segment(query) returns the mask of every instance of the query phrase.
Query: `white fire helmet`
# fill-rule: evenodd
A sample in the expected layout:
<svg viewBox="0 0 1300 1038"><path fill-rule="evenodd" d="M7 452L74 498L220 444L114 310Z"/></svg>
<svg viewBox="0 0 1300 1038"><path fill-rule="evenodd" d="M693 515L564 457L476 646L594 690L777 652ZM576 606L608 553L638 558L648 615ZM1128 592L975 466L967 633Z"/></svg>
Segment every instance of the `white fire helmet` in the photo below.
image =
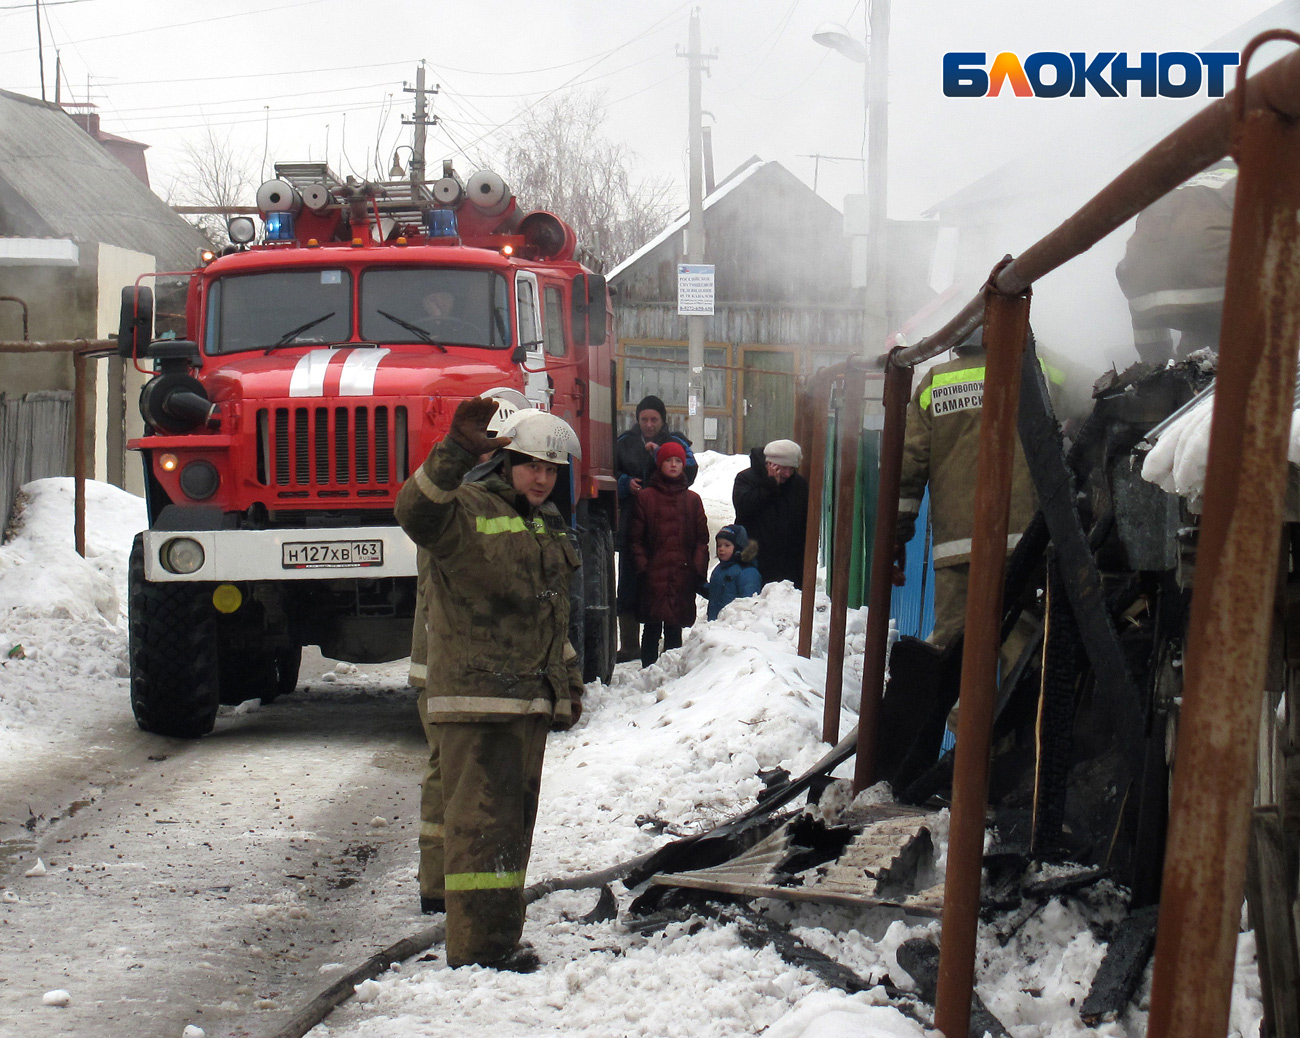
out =
<svg viewBox="0 0 1300 1038"><path fill-rule="evenodd" d="M519 410L508 420L500 431L501 436L510 436L512 440L507 449L529 457L559 465L568 465L570 454L581 459L580 442L574 430L562 419L548 412L534 409Z"/></svg>
<svg viewBox="0 0 1300 1038"><path fill-rule="evenodd" d="M487 431L494 435L500 435L505 425L518 411L531 408L532 404L523 393L511 388L505 387L491 390L482 394L483 398L494 400L497 404L497 410L487 424Z"/></svg>

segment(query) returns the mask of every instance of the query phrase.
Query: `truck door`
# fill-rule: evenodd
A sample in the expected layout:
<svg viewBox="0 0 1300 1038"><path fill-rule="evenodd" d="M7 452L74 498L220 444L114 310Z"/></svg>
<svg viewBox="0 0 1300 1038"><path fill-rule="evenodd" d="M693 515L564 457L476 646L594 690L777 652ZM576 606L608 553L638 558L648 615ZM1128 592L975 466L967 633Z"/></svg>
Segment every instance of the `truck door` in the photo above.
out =
<svg viewBox="0 0 1300 1038"><path fill-rule="evenodd" d="M536 274L519 270L516 275L516 297L519 344L525 351L525 358L521 366L525 383L525 394L535 407L546 410L551 409L551 391L547 373L538 285Z"/></svg>
<svg viewBox="0 0 1300 1038"><path fill-rule="evenodd" d="M548 360L552 391L552 410L576 429L580 418L585 417L582 397L576 382L577 369L572 352L572 344L566 331L564 291L560 284L542 283L543 299L544 350Z"/></svg>

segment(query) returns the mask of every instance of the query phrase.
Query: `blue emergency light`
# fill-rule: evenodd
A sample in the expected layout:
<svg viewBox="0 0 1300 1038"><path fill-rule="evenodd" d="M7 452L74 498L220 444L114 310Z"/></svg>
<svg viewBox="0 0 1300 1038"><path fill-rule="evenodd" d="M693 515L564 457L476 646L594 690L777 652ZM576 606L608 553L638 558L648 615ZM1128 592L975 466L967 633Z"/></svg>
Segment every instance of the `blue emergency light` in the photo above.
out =
<svg viewBox="0 0 1300 1038"><path fill-rule="evenodd" d="M429 238L441 237L458 237L458 226L456 212L450 209L434 209L427 212L426 219L427 234Z"/></svg>
<svg viewBox="0 0 1300 1038"><path fill-rule="evenodd" d="M285 211L275 211L267 214L265 218L265 240L269 242L280 241L291 241L295 240L294 217L292 213Z"/></svg>

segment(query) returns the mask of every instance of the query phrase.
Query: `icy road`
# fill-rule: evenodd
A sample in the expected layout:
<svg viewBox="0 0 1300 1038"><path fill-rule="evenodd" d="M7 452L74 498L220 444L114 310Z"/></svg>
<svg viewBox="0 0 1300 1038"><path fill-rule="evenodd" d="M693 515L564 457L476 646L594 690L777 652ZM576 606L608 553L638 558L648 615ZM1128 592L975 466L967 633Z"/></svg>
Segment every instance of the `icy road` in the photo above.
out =
<svg viewBox="0 0 1300 1038"><path fill-rule="evenodd" d="M287 1018L336 977L375 951L386 933L400 938L420 927L413 887L388 878L395 862L410 859L418 822L418 779L425 750L412 699L396 665L392 677L352 672L309 679L297 692L260 711L224 713L211 737L189 743L139 733L127 715L88 745L55 745L5 763L8 775L20 764L23 782L6 781L0 796L0 872L14 870L0 911L0 1035L89 1038L181 1034L186 1026L201 1026L209 1036L271 1033L280 1008ZM69 992L68 1007L53 1012L41 999L51 989Z"/></svg>

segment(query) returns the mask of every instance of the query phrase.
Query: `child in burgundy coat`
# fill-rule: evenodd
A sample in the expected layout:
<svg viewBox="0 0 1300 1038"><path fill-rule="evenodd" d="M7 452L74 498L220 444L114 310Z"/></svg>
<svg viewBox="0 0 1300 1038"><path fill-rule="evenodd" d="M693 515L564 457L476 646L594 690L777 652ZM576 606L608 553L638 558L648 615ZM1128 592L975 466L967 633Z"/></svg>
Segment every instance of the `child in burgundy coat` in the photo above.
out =
<svg viewBox="0 0 1300 1038"><path fill-rule="evenodd" d="M687 487L684 477L685 451L681 444L672 440L659 447L655 456L656 471L635 499L628 542L640 580L638 618L644 625L641 647L641 661L644 668L655 662L659 653L659 637L662 629L665 650L681 647L682 628L693 625L696 615L695 590L707 574L709 533L701 498Z"/></svg>

